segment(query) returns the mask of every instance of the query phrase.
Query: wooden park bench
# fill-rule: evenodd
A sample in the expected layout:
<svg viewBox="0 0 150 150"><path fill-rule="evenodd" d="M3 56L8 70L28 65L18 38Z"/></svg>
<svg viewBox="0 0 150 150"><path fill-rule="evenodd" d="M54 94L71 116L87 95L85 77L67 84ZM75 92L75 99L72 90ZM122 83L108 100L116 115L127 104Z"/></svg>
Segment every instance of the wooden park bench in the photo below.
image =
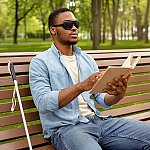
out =
<svg viewBox="0 0 150 150"><path fill-rule="evenodd" d="M3 150L28 149L28 145L20 111L19 107L18 102L14 112L11 112L11 105L12 105L11 101L13 90L14 85L12 80L9 74L7 66L8 61L10 61L14 64L17 76L17 80L19 85L19 89L25 114L27 122L33 149L38 150L54 150L54 148L49 141L43 138L42 128L40 122L38 113L33 102L29 87L28 73L29 69L29 65L30 61L37 53L0 53L0 149ZM147 122L150 122L150 51L119 51L114 52L108 51L110 52L96 51L89 51L89 53L95 60L101 70L106 69L108 65L121 65L130 53L134 54L136 56L141 54L142 58L135 69L131 78L129 82L129 86L127 90L127 96L115 106L108 110L101 110L103 115L111 114L112 116L119 117L128 117L140 120ZM97 108L102 109L97 105L96 103Z"/></svg>

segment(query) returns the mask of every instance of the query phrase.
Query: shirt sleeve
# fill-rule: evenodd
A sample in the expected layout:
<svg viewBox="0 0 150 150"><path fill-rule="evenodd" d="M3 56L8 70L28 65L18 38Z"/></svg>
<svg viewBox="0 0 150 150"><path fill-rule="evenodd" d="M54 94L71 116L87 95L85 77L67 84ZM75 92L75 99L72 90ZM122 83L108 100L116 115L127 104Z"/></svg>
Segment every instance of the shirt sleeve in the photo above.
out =
<svg viewBox="0 0 150 150"><path fill-rule="evenodd" d="M107 109L112 107L108 105L105 103L105 97L107 93L100 93L98 94L94 94L95 99L98 104L102 107Z"/></svg>
<svg viewBox="0 0 150 150"><path fill-rule="evenodd" d="M47 68L43 60L35 57L36 58L33 58L30 64L29 71L29 80L31 93L33 97L34 102L36 106L40 113L47 113L49 111L55 111L59 109L58 101L58 97L59 91L52 91L50 82L49 73Z"/></svg>

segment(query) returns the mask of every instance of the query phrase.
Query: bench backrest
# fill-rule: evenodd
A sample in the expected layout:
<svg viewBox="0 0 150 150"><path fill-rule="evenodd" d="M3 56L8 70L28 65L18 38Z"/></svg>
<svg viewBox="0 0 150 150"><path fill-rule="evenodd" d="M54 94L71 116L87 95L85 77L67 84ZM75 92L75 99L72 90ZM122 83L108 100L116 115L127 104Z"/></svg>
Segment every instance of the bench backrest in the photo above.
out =
<svg viewBox="0 0 150 150"><path fill-rule="evenodd" d="M51 145L49 141L44 139L42 133L42 129L38 113L33 102L30 91L29 86L28 74L30 61L36 53L15 53L11 54L0 54L0 149L27 149L28 146L24 129L21 116L19 107L18 102L14 112L11 112L10 109L12 104L11 101L13 90L13 83L8 71L7 64L9 60L14 64L17 76L17 80L19 85L19 89L27 122L28 122L28 126L31 138L32 146L36 149L47 149L54 150L53 146ZM141 54L142 58L137 67L135 68L133 76L131 77L129 86L127 92L128 96L121 101L116 107L122 107L115 109L107 110L102 112L103 115L112 114L113 116L117 116L128 115L134 113L140 113L140 115L131 115L140 120L149 121L150 119L150 59L150 52L132 52L136 55ZM123 61L127 58L129 52L122 53L116 52L112 54L102 53L90 54L96 61L100 69L105 69L109 65L121 65ZM128 106L130 102L133 105ZM121 106L124 105L124 107Z"/></svg>
<svg viewBox="0 0 150 150"><path fill-rule="evenodd" d="M117 102L116 107L117 109L106 110L101 113L104 115L112 114L114 116L123 116L128 115L134 113L138 114L136 113L143 111L143 113L140 118L139 115L132 115L132 117L142 120L146 120L145 121L150 119L150 72L150 51L146 51L142 52L140 51L134 52L130 52L126 51L128 52L124 52L102 53L103 54L96 52L97 53L91 52L89 53L96 61L98 65L100 70L106 69L106 67L110 65L117 66L121 66L130 53L131 54L134 56L142 56L141 60L139 62L133 72L133 74L129 81L129 85L127 91L126 97L118 103ZM129 105L130 102L130 106L127 107L128 104ZM100 106L96 106L99 107L100 109ZM127 106L126 107L122 107L125 106ZM117 108L120 107L122 108ZM132 106L131 104L132 102Z"/></svg>
<svg viewBox="0 0 150 150"><path fill-rule="evenodd" d="M0 129L1 127L0 136L0 140L1 142L0 149L5 149L9 150L16 149L27 149L28 145L23 125L19 107L18 102L14 112L11 112L10 109L12 104L11 101L13 91L13 87L14 85L8 71L7 65L8 61L11 61L14 65L16 71L17 79L19 85L19 89L22 101L23 107L25 111L25 116L29 126L28 126L32 144L33 148L40 149L49 149L53 150L55 149L51 146L49 141L44 139L42 133L42 128L40 123L39 116L32 99L29 87L29 81L28 76L29 68L29 64L33 56L35 56L35 53L30 54L26 53L20 54L16 53L18 54L9 54L11 55L6 54L0 55L0 114L1 112L0 120Z"/></svg>

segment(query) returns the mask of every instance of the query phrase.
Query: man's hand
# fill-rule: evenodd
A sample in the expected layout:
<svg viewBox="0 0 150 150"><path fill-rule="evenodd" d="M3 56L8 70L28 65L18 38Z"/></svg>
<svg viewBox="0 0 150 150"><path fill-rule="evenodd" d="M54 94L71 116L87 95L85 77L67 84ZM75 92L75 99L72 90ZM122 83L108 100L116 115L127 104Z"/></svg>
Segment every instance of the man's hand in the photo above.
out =
<svg viewBox="0 0 150 150"><path fill-rule="evenodd" d="M114 83L107 82L109 83L106 85L110 86L106 89L104 89L104 92L109 93L107 94L111 95L120 96L118 97L123 98L124 97L126 92L127 86L128 81L131 75L130 73L125 79L125 76L121 76L121 78L114 78Z"/></svg>
<svg viewBox="0 0 150 150"><path fill-rule="evenodd" d="M131 75L130 73L126 78L123 76L120 78L119 79L117 78L114 79L114 84L110 83L108 83L108 86L110 86L106 89L104 89L104 93L105 92L109 94L106 94L105 99L105 103L109 106L111 106L117 103L123 98L124 98L127 88L127 84L129 79Z"/></svg>
<svg viewBox="0 0 150 150"><path fill-rule="evenodd" d="M102 73L95 73L93 74L83 81L69 87L60 91L58 96L59 104L59 108L61 108L67 105L68 104L83 92L86 91L90 90L98 80L101 77Z"/></svg>
<svg viewBox="0 0 150 150"><path fill-rule="evenodd" d="M99 73L95 73L91 75L86 79L83 81L79 83L78 82L78 87L83 91L87 91L92 89L92 88L99 79L103 74L105 72L97 72Z"/></svg>

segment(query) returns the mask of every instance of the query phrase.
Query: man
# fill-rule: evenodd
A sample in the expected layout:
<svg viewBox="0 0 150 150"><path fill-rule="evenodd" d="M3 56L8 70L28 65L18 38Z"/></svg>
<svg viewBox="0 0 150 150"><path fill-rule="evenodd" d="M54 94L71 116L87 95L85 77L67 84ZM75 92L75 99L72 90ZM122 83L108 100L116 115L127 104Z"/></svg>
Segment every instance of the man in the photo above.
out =
<svg viewBox="0 0 150 150"><path fill-rule="evenodd" d="M43 127L44 137L50 140L57 150L103 150L101 149L110 150L150 150L150 125L143 122L132 120L113 118L110 116L101 116L100 112L94 107L94 100L104 108L108 108L121 100L125 95L128 80L130 75L126 78L123 75L121 79L115 78L115 84L108 83L110 89L105 89L105 93L98 93L93 95L89 95L89 91L98 80L102 74L99 70L94 60L89 56L80 50L80 48L74 45L78 42L78 31L79 23L71 11L66 8L60 8L52 12L49 17L49 29L54 41L51 48L33 58L30 65L30 86L32 95L36 106L39 111L41 121Z"/></svg>

